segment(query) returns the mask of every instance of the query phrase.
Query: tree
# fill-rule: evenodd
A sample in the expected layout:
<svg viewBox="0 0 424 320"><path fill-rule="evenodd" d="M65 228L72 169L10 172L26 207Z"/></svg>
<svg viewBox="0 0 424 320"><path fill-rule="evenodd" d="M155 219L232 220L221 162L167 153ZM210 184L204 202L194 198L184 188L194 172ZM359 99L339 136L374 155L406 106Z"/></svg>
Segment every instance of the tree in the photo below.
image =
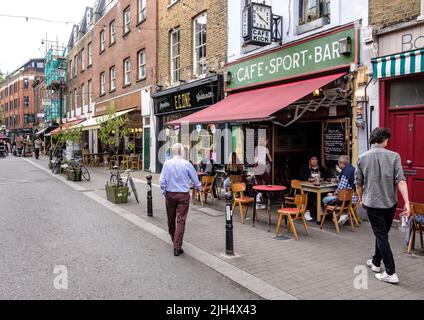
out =
<svg viewBox="0 0 424 320"><path fill-rule="evenodd" d="M118 154L118 149L120 140L123 139L130 134L131 129L123 127L128 120L128 115L117 116L116 109L112 103L108 108L105 116L99 118L97 121L100 127L98 131L98 137L102 144L107 145L116 157Z"/></svg>

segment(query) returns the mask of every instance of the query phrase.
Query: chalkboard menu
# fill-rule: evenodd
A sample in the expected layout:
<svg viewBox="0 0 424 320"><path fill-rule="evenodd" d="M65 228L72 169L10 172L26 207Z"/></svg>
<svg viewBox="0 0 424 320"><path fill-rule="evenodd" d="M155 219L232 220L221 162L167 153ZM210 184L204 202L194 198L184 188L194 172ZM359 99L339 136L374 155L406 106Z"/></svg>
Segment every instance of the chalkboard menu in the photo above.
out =
<svg viewBox="0 0 424 320"><path fill-rule="evenodd" d="M340 156L347 155L347 151L346 140L347 140L346 133L346 122L333 122L325 124L323 135L323 148L324 160L327 168L331 168L335 167Z"/></svg>

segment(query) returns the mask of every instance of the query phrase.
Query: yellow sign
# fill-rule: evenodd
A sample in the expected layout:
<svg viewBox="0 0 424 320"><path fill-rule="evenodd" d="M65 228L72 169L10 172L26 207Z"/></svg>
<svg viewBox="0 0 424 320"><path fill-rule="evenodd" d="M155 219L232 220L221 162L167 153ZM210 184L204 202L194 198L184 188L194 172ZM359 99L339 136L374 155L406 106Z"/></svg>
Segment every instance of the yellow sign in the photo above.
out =
<svg viewBox="0 0 424 320"><path fill-rule="evenodd" d="M178 95L177 94L174 98L175 106L176 109L181 109L190 108L191 106L191 102L190 93L188 92L189 93L185 93Z"/></svg>

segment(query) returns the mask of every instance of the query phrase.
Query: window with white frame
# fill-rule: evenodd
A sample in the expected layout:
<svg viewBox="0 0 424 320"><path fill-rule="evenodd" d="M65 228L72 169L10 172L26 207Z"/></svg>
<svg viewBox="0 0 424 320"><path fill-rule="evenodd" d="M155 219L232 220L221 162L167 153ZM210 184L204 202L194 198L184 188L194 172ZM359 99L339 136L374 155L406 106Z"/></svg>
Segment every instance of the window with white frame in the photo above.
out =
<svg viewBox="0 0 424 320"><path fill-rule="evenodd" d="M85 86L83 83L81 86L81 101L82 109L85 105L86 100L85 97Z"/></svg>
<svg viewBox="0 0 424 320"><path fill-rule="evenodd" d="M106 46L106 35L104 30L103 29L100 33L100 53L101 53L105 50Z"/></svg>
<svg viewBox="0 0 424 320"><path fill-rule="evenodd" d="M105 94L106 92L106 85L105 72L102 72L100 75L100 94L101 96Z"/></svg>
<svg viewBox="0 0 424 320"><path fill-rule="evenodd" d="M146 0L138 0L138 24L146 19Z"/></svg>
<svg viewBox="0 0 424 320"><path fill-rule="evenodd" d="M324 17L330 18L329 17L330 0L299 0L299 26L313 22Z"/></svg>
<svg viewBox="0 0 424 320"><path fill-rule="evenodd" d="M88 45L88 66L91 66L92 64L92 45L91 41Z"/></svg>
<svg viewBox="0 0 424 320"><path fill-rule="evenodd" d="M131 31L131 14L130 7L128 7L128 8L124 10L123 16L124 26L123 24L124 31L124 35Z"/></svg>
<svg viewBox="0 0 424 320"><path fill-rule="evenodd" d="M194 29L193 27L194 33L194 76L200 76L206 74L206 33L207 17L207 13L203 13L194 18Z"/></svg>
<svg viewBox="0 0 424 320"><path fill-rule="evenodd" d="M88 107L88 111L90 114L91 110L92 96L92 80L89 80L87 86L87 93Z"/></svg>
<svg viewBox="0 0 424 320"><path fill-rule="evenodd" d="M114 44L116 41L116 26L115 21L112 21L110 24L110 45Z"/></svg>
<svg viewBox="0 0 424 320"><path fill-rule="evenodd" d="M124 86L129 85L131 82L131 62L130 58L128 58L124 60Z"/></svg>
<svg viewBox="0 0 424 320"><path fill-rule="evenodd" d="M172 84L177 83L180 79L180 31L179 29L175 29L171 31L170 38L170 54L171 62L170 60L171 70L170 69L171 76L171 82Z"/></svg>
<svg viewBox="0 0 424 320"><path fill-rule="evenodd" d="M143 79L146 77L146 50L144 49L140 51L139 50L137 57L138 55L138 80Z"/></svg>
<svg viewBox="0 0 424 320"><path fill-rule="evenodd" d="M85 62L84 49L81 49L81 54L80 52L81 60L81 71L85 70Z"/></svg>
<svg viewBox="0 0 424 320"><path fill-rule="evenodd" d="M110 91L114 91L116 88L116 71L115 66L114 66L110 68Z"/></svg>

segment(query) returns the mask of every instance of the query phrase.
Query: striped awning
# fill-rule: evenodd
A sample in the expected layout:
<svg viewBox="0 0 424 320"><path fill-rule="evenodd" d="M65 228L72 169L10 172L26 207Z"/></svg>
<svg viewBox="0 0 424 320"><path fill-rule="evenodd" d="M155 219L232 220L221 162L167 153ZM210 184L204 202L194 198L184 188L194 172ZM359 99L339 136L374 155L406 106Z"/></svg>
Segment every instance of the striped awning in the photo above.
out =
<svg viewBox="0 0 424 320"><path fill-rule="evenodd" d="M419 49L421 50L412 51L388 56L376 58L372 60L374 73L374 78L379 79L385 78L405 75L419 73L424 72L424 49Z"/></svg>

